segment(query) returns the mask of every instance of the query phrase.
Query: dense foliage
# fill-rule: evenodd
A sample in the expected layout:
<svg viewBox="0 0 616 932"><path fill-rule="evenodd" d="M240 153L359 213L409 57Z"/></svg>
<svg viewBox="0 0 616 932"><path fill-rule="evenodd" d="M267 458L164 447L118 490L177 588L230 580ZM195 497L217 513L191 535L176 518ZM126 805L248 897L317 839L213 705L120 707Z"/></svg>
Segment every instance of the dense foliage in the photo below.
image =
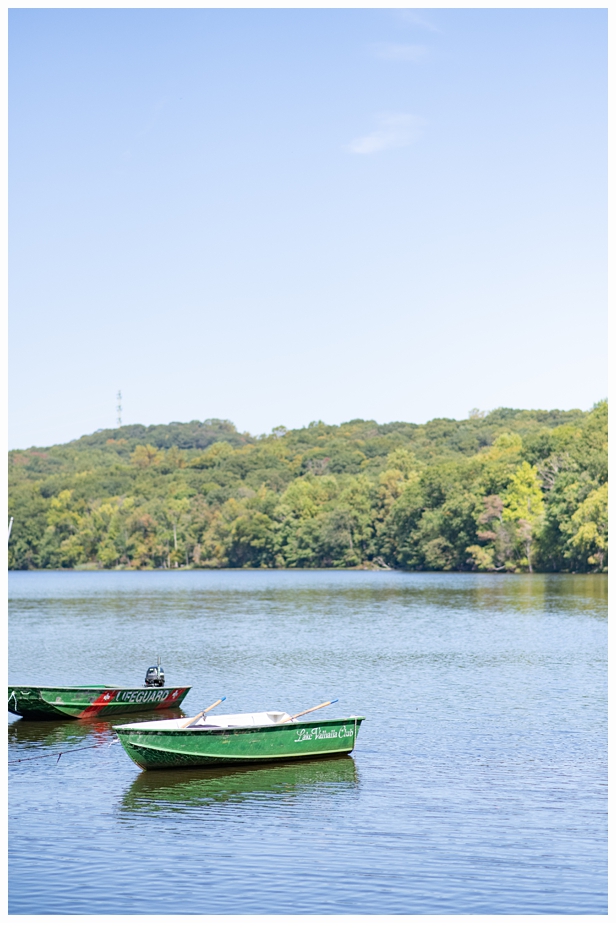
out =
<svg viewBox="0 0 616 932"><path fill-rule="evenodd" d="M590 412L499 409L486 414L474 410L467 420L437 419L422 425L354 420L336 427L317 422L297 431L280 428L258 438L238 433L230 422L215 420L147 427L136 425L97 432L68 444L10 452L10 513L15 520L8 552L11 569L75 567L392 567L417 570L548 571L601 572L607 568L607 402L600 402Z"/></svg>

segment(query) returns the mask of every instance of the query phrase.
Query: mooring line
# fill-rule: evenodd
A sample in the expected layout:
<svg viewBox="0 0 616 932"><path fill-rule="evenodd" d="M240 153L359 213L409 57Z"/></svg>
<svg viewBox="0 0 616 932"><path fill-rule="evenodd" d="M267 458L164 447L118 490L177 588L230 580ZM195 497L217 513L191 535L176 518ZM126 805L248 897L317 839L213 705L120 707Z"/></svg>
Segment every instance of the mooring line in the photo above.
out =
<svg viewBox="0 0 616 932"><path fill-rule="evenodd" d="M114 738L113 740L104 745L94 744L78 748L72 749L40 755L31 756L26 758L10 760L8 762L9 765L18 763L31 761L47 757L57 756L56 764L60 759L63 754L72 753L89 749L102 747L106 749L120 740L118 738Z"/></svg>

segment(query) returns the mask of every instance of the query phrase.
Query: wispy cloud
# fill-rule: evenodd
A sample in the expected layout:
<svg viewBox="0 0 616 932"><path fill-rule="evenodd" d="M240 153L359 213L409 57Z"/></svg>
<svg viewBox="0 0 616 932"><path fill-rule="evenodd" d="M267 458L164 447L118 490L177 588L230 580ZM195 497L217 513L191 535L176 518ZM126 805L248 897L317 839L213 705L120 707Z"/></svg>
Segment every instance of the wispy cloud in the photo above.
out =
<svg viewBox="0 0 616 932"><path fill-rule="evenodd" d="M382 114L379 118L379 127L367 135L355 139L348 145L348 149L355 154L368 155L389 149L405 147L413 143L421 134L425 122L422 118L409 114Z"/></svg>
<svg viewBox="0 0 616 932"><path fill-rule="evenodd" d="M420 45L387 43L379 43L373 46L376 55L380 58L391 60L406 61L418 61L425 57L427 53L426 47Z"/></svg>
<svg viewBox="0 0 616 932"><path fill-rule="evenodd" d="M441 30L432 22L416 12L411 10L398 10L397 13L402 20L408 24L420 27L432 32L439 33Z"/></svg>
<svg viewBox="0 0 616 932"><path fill-rule="evenodd" d="M135 138L140 138L148 134L158 122L161 114L171 99L171 95L166 94L150 107L149 113L149 117L140 130L135 134Z"/></svg>
<svg viewBox="0 0 616 932"><path fill-rule="evenodd" d="M141 127L134 132L128 141L129 145L122 153L121 157L123 161L131 161L133 154L133 147L141 140L149 135L159 121L164 109L172 98L170 94L166 94L148 108L148 114L146 119L141 123Z"/></svg>

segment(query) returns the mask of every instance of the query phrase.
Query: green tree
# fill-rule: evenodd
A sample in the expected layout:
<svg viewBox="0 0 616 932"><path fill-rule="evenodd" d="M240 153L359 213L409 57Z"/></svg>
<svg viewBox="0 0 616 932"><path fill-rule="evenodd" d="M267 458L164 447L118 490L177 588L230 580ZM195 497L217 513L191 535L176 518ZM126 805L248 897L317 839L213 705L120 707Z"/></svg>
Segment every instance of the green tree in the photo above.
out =
<svg viewBox="0 0 616 932"><path fill-rule="evenodd" d="M524 461L512 476L504 496L503 522L515 526L517 538L524 550L525 560L529 573L533 573L532 556L532 549L534 540L540 528L544 512L544 505L542 492L537 473L537 468Z"/></svg>
<svg viewBox="0 0 616 932"><path fill-rule="evenodd" d="M155 447L150 444L138 445L130 456L131 463L141 469L144 469L161 462L163 458L162 453Z"/></svg>
<svg viewBox="0 0 616 932"><path fill-rule="evenodd" d="M589 565L595 567L601 571L606 563L608 538L608 484L606 483L597 489L593 490L576 510L572 517L571 524L571 535L568 540L565 555L575 560L577 564L584 568Z"/></svg>

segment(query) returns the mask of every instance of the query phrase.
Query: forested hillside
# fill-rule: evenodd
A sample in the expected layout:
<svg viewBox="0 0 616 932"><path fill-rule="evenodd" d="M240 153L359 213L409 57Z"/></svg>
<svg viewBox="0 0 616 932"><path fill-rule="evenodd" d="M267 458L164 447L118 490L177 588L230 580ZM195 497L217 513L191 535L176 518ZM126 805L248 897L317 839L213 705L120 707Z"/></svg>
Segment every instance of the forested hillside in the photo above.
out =
<svg viewBox="0 0 616 932"><path fill-rule="evenodd" d="M237 431L230 422L216 420L146 427L135 425L97 432L64 445L10 452L9 514L15 517L8 555L10 568L341 567L390 567L410 570L600 572L607 569L607 402L598 403L590 412L498 409L487 414L476 411L466 420L437 419L422 425L354 420L336 427L317 422L299 430L274 429L270 435L256 438Z"/></svg>

